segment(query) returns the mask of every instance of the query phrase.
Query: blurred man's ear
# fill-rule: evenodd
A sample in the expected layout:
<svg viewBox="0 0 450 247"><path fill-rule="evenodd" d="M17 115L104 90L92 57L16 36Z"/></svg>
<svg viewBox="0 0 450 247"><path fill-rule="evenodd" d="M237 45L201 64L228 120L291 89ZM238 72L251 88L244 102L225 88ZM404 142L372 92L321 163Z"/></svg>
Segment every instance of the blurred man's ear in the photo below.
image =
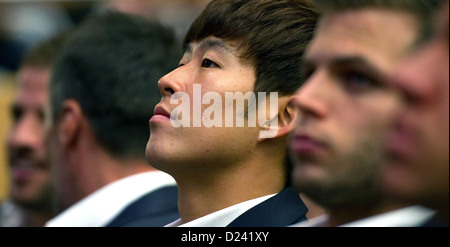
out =
<svg viewBox="0 0 450 247"><path fill-rule="evenodd" d="M69 146L74 144L77 140L80 128L83 115L79 103L73 100L68 100L63 103L63 105L61 114L61 118L58 125L58 140L60 145L65 146Z"/></svg>

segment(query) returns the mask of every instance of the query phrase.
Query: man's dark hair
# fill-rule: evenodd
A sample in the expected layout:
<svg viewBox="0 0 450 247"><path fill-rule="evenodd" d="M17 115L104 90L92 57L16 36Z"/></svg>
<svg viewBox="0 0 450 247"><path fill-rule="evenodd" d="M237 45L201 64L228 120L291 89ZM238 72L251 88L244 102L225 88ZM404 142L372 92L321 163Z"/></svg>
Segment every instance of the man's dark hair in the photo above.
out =
<svg viewBox="0 0 450 247"><path fill-rule="evenodd" d="M215 36L235 46L241 59L250 63L255 67L256 77L254 92L277 92L281 95L289 95L295 93L302 83L300 79L300 61L306 46L312 38L318 15L311 7L306 0L213 0L199 16L193 22L184 39L185 46L192 42L200 41L210 36Z"/></svg>
<svg viewBox="0 0 450 247"><path fill-rule="evenodd" d="M29 66L35 66L40 67L51 68L55 59L62 48L70 33L70 28L69 30L65 30L50 37L38 43L26 52L21 62L20 67Z"/></svg>
<svg viewBox="0 0 450 247"><path fill-rule="evenodd" d="M214 36L227 42L237 49L240 59L253 65L256 73L256 79L253 92L278 92L280 96L294 94L302 84L301 75L301 61L306 47L312 38L319 15L306 0L213 0L206 8L194 21L185 36L183 44L186 48L191 42L200 41L210 36ZM290 186L292 165L288 155L286 155L286 186Z"/></svg>
<svg viewBox="0 0 450 247"><path fill-rule="evenodd" d="M440 7L445 0L331 0L312 0L312 4L317 8L317 10L323 14L355 9L371 8L376 7L376 8L389 9L401 11L415 15L422 24L418 42L428 39L432 30L432 22L436 9Z"/></svg>
<svg viewBox="0 0 450 247"><path fill-rule="evenodd" d="M156 21L151 21L141 17L115 12L108 12L89 17L71 36L56 61L51 82L51 101L53 122L57 121L60 117L62 104L65 100L74 99L79 103L101 145L113 155L119 158L136 157L144 157L144 153L149 134L148 121L153 114L154 107L160 101L161 97L157 84L158 80L176 67L181 54L176 37L172 29L164 26Z"/></svg>

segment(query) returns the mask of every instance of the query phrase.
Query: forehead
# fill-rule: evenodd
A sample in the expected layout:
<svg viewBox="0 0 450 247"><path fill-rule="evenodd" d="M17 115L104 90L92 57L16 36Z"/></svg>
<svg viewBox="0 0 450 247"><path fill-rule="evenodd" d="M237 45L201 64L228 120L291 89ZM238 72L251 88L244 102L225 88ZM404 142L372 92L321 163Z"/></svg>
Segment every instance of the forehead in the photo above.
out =
<svg viewBox="0 0 450 247"><path fill-rule="evenodd" d="M45 102L47 100L48 90L48 86L50 78L50 68L34 67L25 67L18 72L17 82L18 84L17 91L16 100L27 101Z"/></svg>
<svg viewBox="0 0 450 247"><path fill-rule="evenodd" d="M358 56L362 57L383 69L388 69L393 65L393 61L397 60L400 56L405 55L417 36L418 26L413 16L404 12L372 8L368 9L350 10L328 14L323 17L317 30L314 38L310 46L307 50L307 57L314 60L325 61L332 59L336 56Z"/></svg>

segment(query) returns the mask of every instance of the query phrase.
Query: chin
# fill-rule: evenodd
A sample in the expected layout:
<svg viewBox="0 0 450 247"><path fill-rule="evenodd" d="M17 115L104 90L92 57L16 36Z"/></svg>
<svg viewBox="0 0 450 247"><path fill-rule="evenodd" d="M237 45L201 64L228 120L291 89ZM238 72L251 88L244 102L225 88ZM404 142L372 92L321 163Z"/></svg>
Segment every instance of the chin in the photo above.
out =
<svg viewBox="0 0 450 247"><path fill-rule="evenodd" d="M155 148L151 147L147 147L145 152L145 156L148 163L152 166L158 169L161 169L157 166L160 164L164 164L164 155L160 155L159 152L156 151ZM167 153L166 156L168 156Z"/></svg>
<svg viewBox="0 0 450 247"><path fill-rule="evenodd" d="M317 181L321 181L323 177L324 176L322 171L317 167L306 165L297 165L294 169L292 173L293 184L302 184L317 183Z"/></svg>
<svg viewBox="0 0 450 247"><path fill-rule="evenodd" d="M382 176L382 180L383 190L389 195L394 198L400 199L401 200L405 200L409 201L409 199L415 197L414 194L416 190L415 187L419 184L414 178L414 174L411 174L412 171L408 170L406 166L396 162L397 163L388 163L386 167L384 168Z"/></svg>

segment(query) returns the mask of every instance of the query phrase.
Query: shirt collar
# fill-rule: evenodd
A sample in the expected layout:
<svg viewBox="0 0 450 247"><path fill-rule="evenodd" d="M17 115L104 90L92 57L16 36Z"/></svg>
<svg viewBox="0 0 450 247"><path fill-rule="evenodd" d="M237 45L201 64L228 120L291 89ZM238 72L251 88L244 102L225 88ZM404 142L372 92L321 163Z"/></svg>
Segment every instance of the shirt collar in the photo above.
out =
<svg viewBox="0 0 450 247"><path fill-rule="evenodd" d="M272 197L277 194L269 195L246 201L229 207L212 213L184 224L183 225L180 219L165 226L168 227L178 227L176 226L183 227L225 227L228 225L241 215L250 209L264 201Z"/></svg>
<svg viewBox="0 0 450 247"><path fill-rule="evenodd" d="M105 225L122 211L125 207L138 198L146 194L168 185L176 185L175 180L169 175L160 171L152 171L129 176L109 184L101 188L70 207L45 224L49 227L100 227Z"/></svg>
<svg viewBox="0 0 450 247"><path fill-rule="evenodd" d="M427 208L417 205L404 208L373 216L352 222L341 225L339 227L415 227L420 225L431 219L434 216L436 212ZM307 221L292 225L292 227L316 227L321 226L326 223L329 218L329 214L325 214L311 219Z"/></svg>
<svg viewBox="0 0 450 247"><path fill-rule="evenodd" d="M427 208L420 206L416 205L389 212L383 214L377 215L353 222L342 225L340 226L345 227L414 227L418 226L422 224L433 217L436 212Z"/></svg>

